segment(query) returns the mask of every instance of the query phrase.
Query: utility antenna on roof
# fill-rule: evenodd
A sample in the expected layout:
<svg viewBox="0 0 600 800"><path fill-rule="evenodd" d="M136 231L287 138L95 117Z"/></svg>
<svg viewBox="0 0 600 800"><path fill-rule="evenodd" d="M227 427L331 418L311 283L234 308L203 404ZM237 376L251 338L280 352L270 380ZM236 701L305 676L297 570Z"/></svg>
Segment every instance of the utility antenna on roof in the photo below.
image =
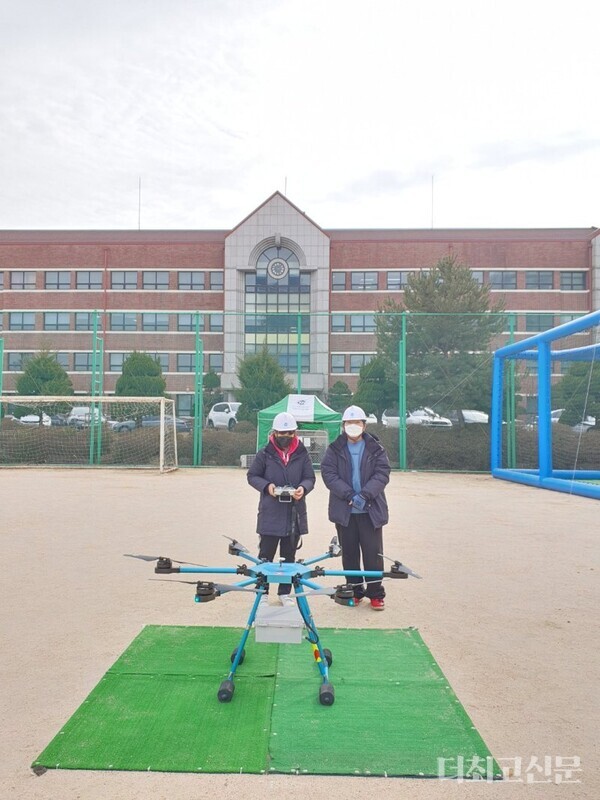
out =
<svg viewBox="0 0 600 800"><path fill-rule="evenodd" d="M285 176L284 183L284 196L288 197L287 196L287 176Z"/></svg>
<svg viewBox="0 0 600 800"><path fill-rule="evenodd" d="M138 230L142 229L141 228L141 176L139 176L138 187Z"/></svg>
<svg viewBox="0 0 600 800"><path fill-rule="evenodd" d="M431 180L431 227L433 230L434 224L434 176L432 173Z"/></svg>

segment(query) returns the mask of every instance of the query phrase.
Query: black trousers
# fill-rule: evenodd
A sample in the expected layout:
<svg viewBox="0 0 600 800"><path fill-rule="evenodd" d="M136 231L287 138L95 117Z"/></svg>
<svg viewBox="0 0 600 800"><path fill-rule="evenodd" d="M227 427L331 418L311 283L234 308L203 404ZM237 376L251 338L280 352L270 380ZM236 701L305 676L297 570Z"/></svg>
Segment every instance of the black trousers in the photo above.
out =
<svg viewBox="0 0 600 800"><path fill-rule="evenodd" d="M383 571L383 559L379 554L383 552L383 546L382 527L375 528L366 512L359 514L351 514L348 527L336 524L339 539L342 550L342 562L344 570L352 570ZM385 598L385 590L381 582L373 579L366 579L366 583L362 578L358 577L347 580L354 586L355 597Z"/></svg>
<svg viewBox="0 0 600 800"><path fill-rule="evenodd" d="M294 536L281 537L269 535L260 535L259 542L259 550L258 557L272 562L279 546L280 557L286 562L294 563L298 542L298 537ZM291 584L278 584L278 596L290 594L292 588ZM269 588L267 585L267 594Z"/></svg>

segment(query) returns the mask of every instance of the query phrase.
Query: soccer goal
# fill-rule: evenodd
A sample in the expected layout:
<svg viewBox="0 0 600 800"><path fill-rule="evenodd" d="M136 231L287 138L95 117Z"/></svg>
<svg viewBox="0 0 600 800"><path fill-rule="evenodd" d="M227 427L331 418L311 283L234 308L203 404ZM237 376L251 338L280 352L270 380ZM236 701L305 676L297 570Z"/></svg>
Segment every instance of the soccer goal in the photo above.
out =
<svg viewBox="0 0 600 800"><path fill-rule="evenodd" d="M492 404L491 470L494 477L543 488L600 499L600 310L501 348L495 353Z"/></svg>
<svg viewBox="0 0 600 800"><path fill-rule="evenodd" d="M186 423L176 419L173 400L161 397L75 396L27 396L5 395L0 397L0 467L110 467L158 469L161 473L173 470L178 467L177 446L177 435L189 435L190 430Z"/></svg>

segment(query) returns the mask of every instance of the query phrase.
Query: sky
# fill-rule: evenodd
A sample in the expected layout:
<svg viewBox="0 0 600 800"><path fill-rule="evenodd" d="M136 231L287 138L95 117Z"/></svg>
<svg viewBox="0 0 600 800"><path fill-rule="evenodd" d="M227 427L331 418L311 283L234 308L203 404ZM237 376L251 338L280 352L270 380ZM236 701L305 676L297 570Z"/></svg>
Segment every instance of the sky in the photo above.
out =
<svg viewBox="0 0 600 800"><path fill-rule="evenodd" d="M278 189L323 228L415 228L600 227L600 105L598 100L600 4L597 0L572 0L568 4L525 0L411 0L102 0L0 0L0 229L231 229Z"/></svg>

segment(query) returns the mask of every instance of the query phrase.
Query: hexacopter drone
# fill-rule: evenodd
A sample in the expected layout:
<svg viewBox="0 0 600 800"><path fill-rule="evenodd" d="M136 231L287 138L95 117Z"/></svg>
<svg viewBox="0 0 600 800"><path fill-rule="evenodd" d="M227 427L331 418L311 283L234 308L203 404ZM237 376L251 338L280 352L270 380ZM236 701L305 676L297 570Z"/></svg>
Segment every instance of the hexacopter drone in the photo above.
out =
<svg viewBox="0 0 600 800"><path fill-rule="evenodd" d="M329 681L329 668L332 663L332 652L323 647L309 607L308 598L314 595L329 595L337 604L351 606L355 604L352 584L346 583L330 588L320 586L311 579L330 576L347 578L360 577L366 580L381 580L385 578L405 579L411 577L421 577L400 562L384 557L393 564L388 571L340 570L326 570L320 566L314 566L318 561L339 556L342 550L335 535L326 553L311 559L289 562L271 562L254 557L245 546L230 537L229 554L242 557L251 564L242 564L236 567L211 567L174 560L167 557L125 554L130 557L157 562L154 571L160 575L175 573L232 574L244 576L244 580L234 584L221 584L204 581L180 581L196 586L195 603L209 602L230 591L245 591L256 595L239 644L231 654L231 668L227 677L219 686L217 697L220 702L228 702L232 699L235 688L233 679L238 666L243 663L245 656L245 645L251 628L254 623L261 599L265 598L270 584L291 583L295 594L295 599L311 645L322 679L319 691L319 702L323 705L333 705L335 697L333 685Z"/></svg>

